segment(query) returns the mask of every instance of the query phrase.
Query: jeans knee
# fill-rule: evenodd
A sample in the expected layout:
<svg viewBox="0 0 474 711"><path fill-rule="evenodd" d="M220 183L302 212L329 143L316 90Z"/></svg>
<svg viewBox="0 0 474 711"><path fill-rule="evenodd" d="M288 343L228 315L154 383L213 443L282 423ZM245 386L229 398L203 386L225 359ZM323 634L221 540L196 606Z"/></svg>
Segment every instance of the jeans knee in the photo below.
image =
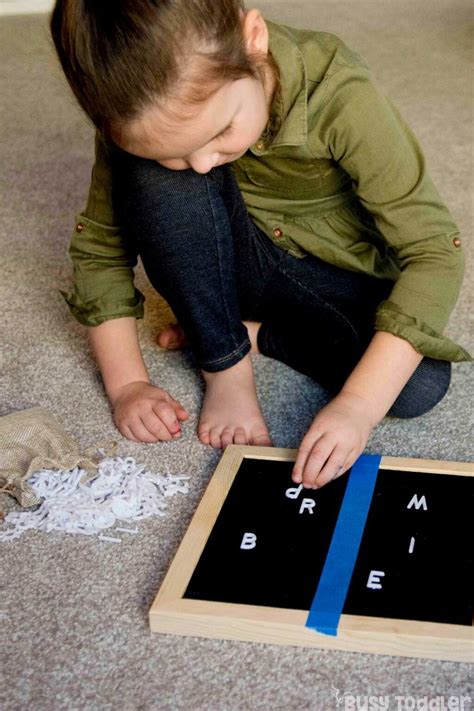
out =
<svg viewBox="0 0 474 711"><path fill-rule="evenodd" d="M193 169L173 170L163 166L155 160L141 158L118 149L112 156L112 183L113 187L112 198L118 212L123 211L125 216L128 210L135 209L139 210L145 205L156 205L157 201L175 204L181 208L189 202L188 198L194 194L196 190L203 189L203 184L206 176L196 173Z"/></svg>
<svg viewBox="0 0 474 711"><path fill-rule="evenodd" d="M412 418L420 416L428 412L439 403L448 391L451 379L451 363L447 361L437 360L425 357L406 385L388 413L389 416L401 418Z"/></svg>

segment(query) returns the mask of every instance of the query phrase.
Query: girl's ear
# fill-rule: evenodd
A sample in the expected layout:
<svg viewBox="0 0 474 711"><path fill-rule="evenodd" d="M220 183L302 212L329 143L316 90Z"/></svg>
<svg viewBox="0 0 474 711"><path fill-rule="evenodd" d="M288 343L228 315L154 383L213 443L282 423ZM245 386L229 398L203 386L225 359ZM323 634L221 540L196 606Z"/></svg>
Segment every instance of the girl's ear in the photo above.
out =
<svg viewBox="0 0 474 711"><path fill-rule="evenodd" d="M251 9L244 15L240 9L242 16L242 27L247 51L249 54L260 53L267 54L268 50L268 30L266 24L260 11L256 9Z"/></svg>

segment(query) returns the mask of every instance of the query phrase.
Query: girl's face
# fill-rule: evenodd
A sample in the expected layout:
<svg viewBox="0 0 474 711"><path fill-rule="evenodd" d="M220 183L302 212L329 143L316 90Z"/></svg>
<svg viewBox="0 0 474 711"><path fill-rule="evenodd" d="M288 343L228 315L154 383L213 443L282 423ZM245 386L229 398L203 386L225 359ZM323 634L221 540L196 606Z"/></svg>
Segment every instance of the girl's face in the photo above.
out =
<svg viewBox="0 0 474 711"><path fill-rule="evenodd" d="M153 108L146 110L138 121L134 121L120 137L118 145L128 152L144 158L155 160L169 169L180 170L191 168L200 173L206 173L215 167L237 159L247 151L258 139L267 125L274 85L270 78L266 91L260 82L250 78L244 78L222 86L209 100L199 107L193 119L179 122L174 126L166 125L159 111Z"/></svg>
<svg viewBox="0 0 474 711"><path fill-rule="evenodd" d="M225 84L205 102L197 107L192 116L180 119L172 123L157 106L151 106L142 113L140 118L129 123L114 139L115 143L128 152L144 158L155 160L169 169L180 170L191 168L200 173L206 173L215 167L239 158L258 140L268 123L271 104L276 86L276 79L272 69L265 65L265 83L247 77ZM268 30L260 11L254 9L241 16L247 51L267 54L268 49ZM179 105L172 107L179 116Z"/></svg>

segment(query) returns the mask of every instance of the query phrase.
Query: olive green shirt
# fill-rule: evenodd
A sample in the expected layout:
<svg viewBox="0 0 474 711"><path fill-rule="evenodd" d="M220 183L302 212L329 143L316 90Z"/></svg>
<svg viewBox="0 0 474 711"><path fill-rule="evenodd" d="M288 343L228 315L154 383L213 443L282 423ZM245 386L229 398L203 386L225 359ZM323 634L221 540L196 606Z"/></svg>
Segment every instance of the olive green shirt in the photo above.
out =
<svg viewBox="0 0 474 711"><path fill-rule="evenodd" d="M280 69L281 89L274 95L268 124L262 136L243 156L231 164L252 220L276 244L300 259L310 253L334 265L395 283L388 299L379 304L374 329L390 332L409 341L420 354L441 360L456 361L473 360L464 349L442 334L458 298L464 273L464 255L457 226L426 171L425 157L414 135L388 97L378 88L364 59L333 34L294 28L266 20L269 31L269 48ZM127 316L144 317L143 295L135 288L133 268L137 263L137 252L121 232L112 206L110 152L114 148L96 133L96 153L86 210L78 215L69 250L74 267L71 292L61 291L73 314L83 325L94 326L107 320Z"/></svg>

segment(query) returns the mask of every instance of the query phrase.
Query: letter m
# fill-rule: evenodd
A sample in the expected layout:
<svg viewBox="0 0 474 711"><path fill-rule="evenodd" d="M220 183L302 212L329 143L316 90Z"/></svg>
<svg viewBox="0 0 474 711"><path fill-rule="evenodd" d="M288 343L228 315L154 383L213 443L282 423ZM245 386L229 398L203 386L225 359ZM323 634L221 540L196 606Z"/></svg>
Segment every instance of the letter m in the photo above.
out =
<svg viewBox="0 0 474 711"><path fill-rule="evenodd" d="M426 511L427 509L427 504L426 499L424 495L420 498L419 499L417 494L415 494L407 506L407 510L413 507L414 505L417 510L421 508Z"/></svg>

